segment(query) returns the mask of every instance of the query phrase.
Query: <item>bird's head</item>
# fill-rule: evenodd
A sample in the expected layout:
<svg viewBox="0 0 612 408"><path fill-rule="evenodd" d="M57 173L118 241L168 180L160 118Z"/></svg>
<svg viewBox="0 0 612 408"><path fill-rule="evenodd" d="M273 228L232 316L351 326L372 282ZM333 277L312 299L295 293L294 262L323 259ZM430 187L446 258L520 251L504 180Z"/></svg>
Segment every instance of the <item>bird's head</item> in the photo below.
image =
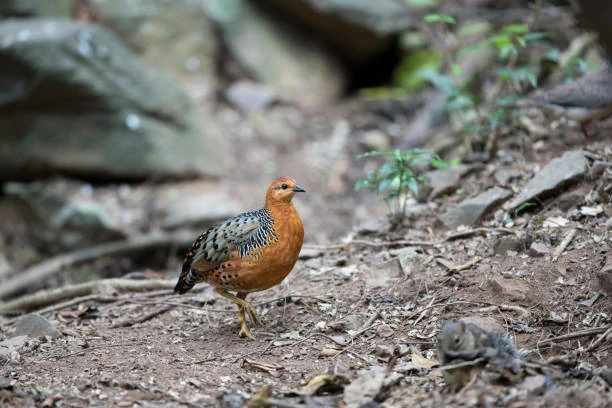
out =
<svg viewBox="0 0 612 408"><path fill-rule="evenodd" d="M266 195L266 203L275 203L273 202L282 203L290 203L296 192L303 192L307 191L298 185L294 179L290 177L280 177L273 182L268 188Z"/></svg>

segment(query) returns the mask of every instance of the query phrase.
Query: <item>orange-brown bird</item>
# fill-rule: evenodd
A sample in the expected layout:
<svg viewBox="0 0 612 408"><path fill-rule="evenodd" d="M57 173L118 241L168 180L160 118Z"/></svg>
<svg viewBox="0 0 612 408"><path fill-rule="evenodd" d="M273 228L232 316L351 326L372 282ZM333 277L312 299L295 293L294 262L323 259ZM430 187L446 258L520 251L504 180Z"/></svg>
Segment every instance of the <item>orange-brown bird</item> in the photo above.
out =
<svg viewBox="0 0 612 408"><path fill-rule="evenodd" d="M213 226L199 236L192 245L185 258L180 276L173 291L182 294L186 292L199 282L207 282L215 288L216 292L234 302L238 307L241 328L239 334L254 339L246 324L245 311L253 323L263 326L262 321L249 301L245 300L248 293L267 289L280 283L293 268L297 260L303 243L304 231L302 222L292 202L294 194L306 191L290 177L279 177L267 189L264 207L258 210L243 213ZM236 296L228 292L235 291Z"/></svg>

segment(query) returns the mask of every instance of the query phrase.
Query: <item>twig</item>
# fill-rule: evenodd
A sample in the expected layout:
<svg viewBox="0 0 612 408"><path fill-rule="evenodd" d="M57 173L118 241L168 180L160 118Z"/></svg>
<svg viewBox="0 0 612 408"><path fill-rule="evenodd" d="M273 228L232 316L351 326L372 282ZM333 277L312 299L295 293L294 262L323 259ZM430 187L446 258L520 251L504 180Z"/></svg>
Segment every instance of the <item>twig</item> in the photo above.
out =
<svg viewBox="0 0 612 408"><path fill-rule="evenodd" d="M353 245L361 245L374 247L393 246L397 246L401 245L408 246L432 246L436 244L430 241L417 241L407 240L389 241L375 242L363 240L351 240L346 243L342 244L317 245L311 244L305 244L302 246L306 249L342 249L347 248Z"/></svg>
<svg viewBox="0 0 612 408"><path fill-rule="evenodd" d="M529 311L526 309L522 307L517 305L512 305L501 304L497 305L494 305L478 309L477 311L482 313L483 312L492 312L500 310L503 311L513 311L521 313L523 315L528 315Z"/></svg>
<svg viewBox="0 0 612 408"><path fill-rule="evenodd" d="M74 265L107 256L116 256L124 254L133 254L134 252L141 251L157 247L162 247L172 245L189 245L193 240L195 234L184 232L173 234L158 234L146 236L139 236L131 238L127 240L112 242L56 256L40 263L22 272L17 273L13 272L14 278L3 283L2 287L0 287L0 299L4 298L39 282L59 272L63 269Z"/></svg>
<svg viewBox="0 0 612 408"><path fill-rule="evenodd" d="M563 240L555 250L553 253L552 258L552 262L556 262L559 257L563 251L564 251L574 238L577 232L577 229L571 229L566 235Z"/></svg>
<svg viewBox="0 0 612 408"><path fill-rule="evenodd" d="M586 349L587 353L592 351L604 342L607 338L609 336L612 334L612 325L610 326L609 326L607 330L595 341Z"/></svg>
<svg viewBox="0 0 612 408"><path fill-rule="evenodd" d="M97 285L101 283L109 285L118 291L142 291L162 289L171 289L175 286L173 282L166 280L129 280L117 278L86 282L78 284L50 290L42 290L33 294L4 303L0 305L0 314L15 313L36 308L55 303L63 299L89 295Z"/></svg>
<svg viewBox="0 0 612 408"><path fill-rule="evenodd" d="M412 326L416 326L417 323L424 318L426 313L430 308L433 304L435 300L435 296L433 296L431 300L427 306L423 309L419 316L415 321Z"/></svg>
<svg viewBox="0 0 612 408"><path fill-rule="evenodd" d="M110 327L114 328L131 326L138 323L142 323L155 317L168 311L173 308L167 304L166 306L156 309L150 312L132 319L126 319L122 321L117 322Z"/></svg>
<svg viewBox="0 0 612 408"><path fill-rule="evenodd" d="M352 340L353 339L354 339L373 327L374 322L381 316L377 310L362 326L359 330L354 333L350 335Z"/></svg>
<svg viewBox="0 0 612 408"><path fill-rule="evenodd" d="M475 235L485 235L491 232L497 232L516 235L518 233L514 230L509 228L488 228L483 227L479 228L472 229L468 231L464 231L450 235L444 240L449 241L459 239L468 238Z"/></svg>
<svg viewBox="0 0 612 408"><path fill-rule="evenodd" d="M557 343L578 338L583 337L589 336L605 332L610 331L610 327L606 328L607 327L596 328L588 329L555 337L550 339L544 340L536 344L538 347L554 343Z"/></svg>
<svg viewBox="0 0 612 408"><path fill-rule="evenodd" d="M82 354L87 353L85 352L101 349L113 347L125 347L143 345L148 343L145 341L135 341L137 342L127 343L111 344L95 346L93 347L84 348L80 350L62 355L55 355L47 358L50 359L61 359Z"/></svg>
<svg viewBox="0 0 612 408"><path fill-rule="evenodd" d="M470 367L474 367L479 365L486 361L487 360L483 357L479 357L475 359L467 361L462 361L457 363L445 365L441 365L439 368L443 371L453 370L459 368Z"/></svg>

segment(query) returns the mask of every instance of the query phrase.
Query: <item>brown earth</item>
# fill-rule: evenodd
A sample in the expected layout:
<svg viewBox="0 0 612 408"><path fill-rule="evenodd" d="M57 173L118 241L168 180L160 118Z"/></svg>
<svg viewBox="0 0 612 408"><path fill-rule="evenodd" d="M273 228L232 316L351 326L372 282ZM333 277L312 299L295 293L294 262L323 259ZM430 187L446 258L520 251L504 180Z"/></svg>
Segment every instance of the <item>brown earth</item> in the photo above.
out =
<svg viewBox="0 0 612 408"><path fill-rule="evenodd" d="M545 203L543 209L521 215L513 228L501 228L501 213L489 214L477 229L461 234L442 227L436 217L459 201L494 185L492 173L503 168L525 174L512 187L519 188L541 167L565 150L583 147L547 138L545 150L514 148L515 161L493 160L462 179L463 192L415 206L402 226L390 231L384 217L385 209L366 193L354 194L352 184L363 172L351 158L358 145L349 141L349 150L326 159L331 143L320 130L334 127L317 116L320 126L303 119L294 125L303 133L283 144L260 137L236 148L242 167L227 180L247 180L251 186L266 186L271 175L252 176L248 169L260 169L273 159L275 174L293 174L309 193L296 204L304 217L307 233L305 249L293 272L281 286L250 296L266 325L255 329L256 341L239 338L235 305L213 294L203 284L182 297L167 291L90 296L81 301L43 313L63 334L58 339L29 339L17 358L0 366L0 406L111 406L126 407L205 406L242 407L249 399L252 407L342 406L343 401L357 401L355 406L545 406L610 407L612 352L609 330L612 318L610 259L608 255L611 206L604 196L609 193L610 178L585 179ZM481 377L457 394L446 387L438 369L429 367L435 358L435 345L442 321L463 318L507 336L534 361L552 363L545 368L525 368L514 380L500 385ZM592 191L600 193L604 213L594 218L575 212ZM612 153L609 137L599 137L586 148L610 162ZM167 268L151 272L175 280L181 258L173 256ZM565 217L569 222L564 228L544 229L541 222L551 216ZM555 262L551 255L572 228L577 233ZM7 338L14 320L7 317L0 330L0 340ZM529 249L534 241L551 251L545 255ZM575 197L572 206L561 205L561 197ZM219 188L228 188L229 181L222 181ZM258 201L250 194L246 202ZM554 339L572 333L575 337Z"/></svg>

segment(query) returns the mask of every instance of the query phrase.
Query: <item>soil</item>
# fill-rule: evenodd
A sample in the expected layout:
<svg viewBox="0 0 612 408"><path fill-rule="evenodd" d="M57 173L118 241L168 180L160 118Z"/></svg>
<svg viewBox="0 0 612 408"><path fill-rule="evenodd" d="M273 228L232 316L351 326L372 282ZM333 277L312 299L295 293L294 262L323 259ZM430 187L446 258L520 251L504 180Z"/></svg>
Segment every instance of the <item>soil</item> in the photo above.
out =
<svg viewBox="0 0 612 408"><path fill-rule="evenodd" d="M293 123L302 133L284 144L261 137L234 147L242 169L227 179L248 181L251 186L265 186L273 176L253 172L274 160L276 174L292 174L309 192L295 200L308 230L304 250L294 270L281 285L249 296L266 325L252 328L256 341L238 337L237 308L202 284L182 296L166 291L90 296L79 302L42 313L62 332L59 338L28 339L17 358L0 366L0 406L116 407L238 406L320 407L335 406L429 406L598 407L610 406L612 347L609 328L612 321L610 261L608 254L611 205L601 197L604 214L584 217L577 211L590 193L609 194L610 178L583 179L530 213L521 214L510 228L502 228L503 211L490 214L474 229L455 231L443 227L436 217L461 200L494 185L494 170L519 171L525 176L512 185L518 189L541 167L567 150L584 148L582 140L574 145L551 137L544 140L545 149L519 147L510 139L506 147L516 160L492 160L462 179L463 192L413 205L406 220L391 228L384 208L369 193L353 194L353 182L363 174L362 163L352 160L359 144L348 141L349 148L330 153L339 120L319 113ZM493 379L484 371L462 390L449 389L435 364L437 336L444 321L464 319L506 336L534 363L512 376ZM586 148L608 161L612 160L610 137L595 137ZM150 272L174 281L181 262L179 255L170 259L168 267ZM569 223L561 228L545 229L541 222L553 216L565 218ZM570 230L575 230L574 238L554 261L552 254ZM0 330L0 341L8 337L14 319L7 317ZM543 244L549 253L533 250L532 243Z"/></svg>

